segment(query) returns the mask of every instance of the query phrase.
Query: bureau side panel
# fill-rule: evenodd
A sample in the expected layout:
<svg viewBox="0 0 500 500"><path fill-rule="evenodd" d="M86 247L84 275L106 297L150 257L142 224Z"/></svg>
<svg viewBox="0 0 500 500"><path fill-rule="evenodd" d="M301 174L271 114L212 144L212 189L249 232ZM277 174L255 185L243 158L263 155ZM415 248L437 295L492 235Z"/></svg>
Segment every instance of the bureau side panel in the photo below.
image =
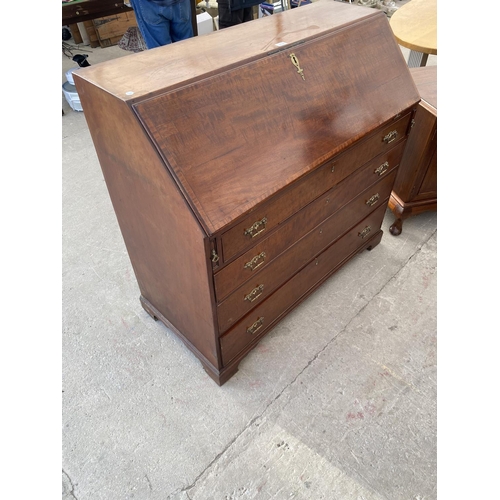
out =
<svg viewBox="0 0 500 500"><path fill-rule="evenodd" d="M414 118L414 125L411 129L405 151L400 164L398 175L395 182L393 190L396 195L404 202L412 201L415 194L415 187L421 182L430 158L429 144L435 131L436 117L432 114L419 103Z"/></svg>
<svg viewBox="0 0 500 500"><path fill-rule="evenodd" d="M137 279L141 294L214 366L218 367L210 282L207 267L207 253L206 236L132 111L127 104L86 81L75 76L75 80L86 118L124 241Z"/></svg>
<svg viewBox="0 0 500 500"><path fill-rule="evenodd" d="M437 111L437 66L426 66L422 67L409 68L412 77L422 99L425 101Z"/></svg>
<svg viewBox="0 0 500 500"><path fill-rule="evenodd" d="M434 198L437 198L437 149L436 147L437 137L431 143L429 149L431 153L431 159L430 159L426 170L423 174L423 178L421 183L415 187L416 190L418 186L418 192L413 197L414 201L427 200Z"/></svg>

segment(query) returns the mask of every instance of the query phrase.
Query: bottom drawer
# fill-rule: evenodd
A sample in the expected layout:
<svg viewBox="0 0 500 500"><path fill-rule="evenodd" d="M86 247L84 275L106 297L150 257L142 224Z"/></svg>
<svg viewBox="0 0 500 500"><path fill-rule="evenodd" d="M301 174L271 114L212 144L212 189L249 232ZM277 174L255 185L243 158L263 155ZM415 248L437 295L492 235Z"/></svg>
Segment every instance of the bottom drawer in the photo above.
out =
<svg viewBox="0 0 500 500"><path fill-rule="evenodd" d="M372 236L379 230L387 207L383 204L336 242L326 249L289 280L280 288L254 309L230 330L220 338L222 361L225 366L250 344L262 337L280 318L312 288L325 277L331 273L352 255Z"/></svg>

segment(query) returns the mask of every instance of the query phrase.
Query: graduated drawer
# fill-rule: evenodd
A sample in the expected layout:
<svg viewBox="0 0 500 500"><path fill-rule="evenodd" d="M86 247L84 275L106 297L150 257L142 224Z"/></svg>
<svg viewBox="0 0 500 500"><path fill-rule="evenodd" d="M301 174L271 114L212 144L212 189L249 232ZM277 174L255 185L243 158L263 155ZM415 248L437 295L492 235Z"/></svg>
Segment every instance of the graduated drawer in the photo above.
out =
<svg viewBox="0 0 500 500"><path fill-rule="evenodd" d="M265 268L279 255L323 220L346 204L367 188L386 176L399 164L404 148L405 140L393 148L371 161L361 168L357 170L329 191L314 201L297 214L261 240L253 247L235 260L215 273L214 279L217 302L221 302L232 292L247 280L253 279L255 274Z"/></svg>
<svg viewBox="0 0 500 500"><path fill-rule="evenodd" d="M374 186L371 187L352 201L340 211L329 217L298 241L284 253L277 258L268 266L257 273L254 278L248 281L235 291L217 307L219 331L221 334L228 329L240 318L261 302L290 277L308 263L311 259L334 241L340 237L359 221L363 219L378 205L387 205L395 178L397 170L394 171Z"/></svg>
<svg viewBox="0 0 500 500"><path fill-rule="evenodd" d="M282 193L275 196L253 211L235 226L222 234L222 261L226 262L267 235L272 229L332 187L340 182L358 168L378 155L390 149L398 142L405 137L408 127L411 113L407 114L388 125L380 128L342 153L329 160L313 172L293 184Z"/></svg>
<svg viewBox="0 0 500 500"><path fill-rule="evenodd" d="M227 364L250 344L261 337L312 288L336 269L350 256L362 247L371 236L377 233L380 228L386 209L386 205L382 205L358 224L344 236L311 261L311 262L241 320L233 328L220 338L221 351L223 364Z"/></svg>

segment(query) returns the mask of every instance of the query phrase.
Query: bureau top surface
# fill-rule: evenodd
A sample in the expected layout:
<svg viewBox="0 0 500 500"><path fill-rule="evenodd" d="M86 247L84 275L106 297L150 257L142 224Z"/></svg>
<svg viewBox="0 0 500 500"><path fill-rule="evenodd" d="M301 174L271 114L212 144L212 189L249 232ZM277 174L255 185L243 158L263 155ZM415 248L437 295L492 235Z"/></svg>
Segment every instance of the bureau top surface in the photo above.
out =
<svg viewBox="0 0 500 500"><path fill-rule="evenodd" d="M410 71L416 86L423 100L425 101L437 110L437 66L426 66L424 67L420 67L410 68Z"/></svg>
<svg viewBox="0 0 500 500"><path fill-rule="evenodd" d="M134 94L129 102L207 234L223 231L237 219L344 149L418 102L420 98L407 66L384 13L331 0L320 0L311 4L211 34L82 69L80 77L126 101L126 89Z"/></svg>
<svg viewBox="0 0 500 500"><path fill-rule="evenodd" d="M165 46L144 51L76 70L75 74L125 101L135 101L143 97L209 74L242 62L264 56L270 52L291 44L381 13L372 9L345 4L332 0L320 0L309 5L302 6L298 15L294 9L229 28L181 41Z"/></svg>

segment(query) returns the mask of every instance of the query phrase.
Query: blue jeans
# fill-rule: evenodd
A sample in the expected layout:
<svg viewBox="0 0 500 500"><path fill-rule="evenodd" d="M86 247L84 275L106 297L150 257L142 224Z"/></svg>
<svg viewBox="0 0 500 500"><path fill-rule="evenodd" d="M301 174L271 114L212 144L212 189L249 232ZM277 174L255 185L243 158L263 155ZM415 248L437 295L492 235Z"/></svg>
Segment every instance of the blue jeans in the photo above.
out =
<svg viewBox="0 0 500 500"><path fill-rule="evenodd" d="M191 5L190 0L131 0L132 6L137 20L138 26L145 41L147 48L150 49L161 46L185 39L193 36L193 29L191 19Z"/></svg>

